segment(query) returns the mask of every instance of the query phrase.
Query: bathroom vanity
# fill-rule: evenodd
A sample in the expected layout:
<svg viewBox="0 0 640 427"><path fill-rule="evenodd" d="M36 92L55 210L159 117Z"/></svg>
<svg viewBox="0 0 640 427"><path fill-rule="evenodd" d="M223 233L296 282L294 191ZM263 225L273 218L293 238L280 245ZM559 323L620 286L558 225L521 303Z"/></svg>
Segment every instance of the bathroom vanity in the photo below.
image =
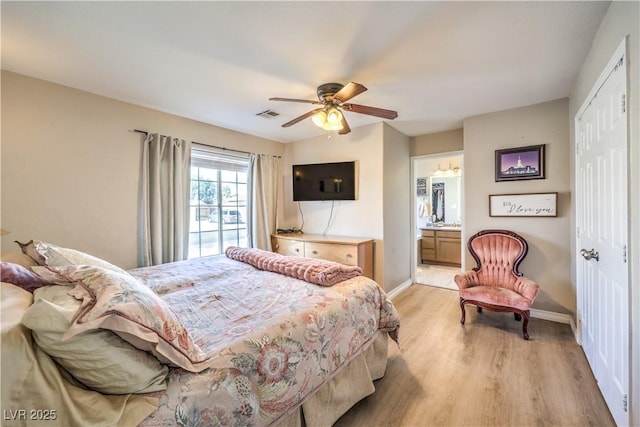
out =
<svg viewBox="0 0 640 427"><path fill-rule="evenodd" d="M434 263L461 266L461 231L460 227L435 226L428 226L421 229L421 261L424 263Z"/></svg>

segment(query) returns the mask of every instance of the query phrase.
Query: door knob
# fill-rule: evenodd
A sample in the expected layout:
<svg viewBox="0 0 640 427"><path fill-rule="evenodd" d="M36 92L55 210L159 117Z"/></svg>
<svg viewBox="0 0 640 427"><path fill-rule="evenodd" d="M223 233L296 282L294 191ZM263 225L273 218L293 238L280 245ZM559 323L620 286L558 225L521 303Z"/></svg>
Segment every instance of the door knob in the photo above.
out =
<svg viewBox="0 0 640 427"><path fill-rule="evenodd" d="M589 251L585 249L581 249L580 253L586 261L587 260L596 259L594 260L599 261L599 252L596 252L594 248Z"/></svg>

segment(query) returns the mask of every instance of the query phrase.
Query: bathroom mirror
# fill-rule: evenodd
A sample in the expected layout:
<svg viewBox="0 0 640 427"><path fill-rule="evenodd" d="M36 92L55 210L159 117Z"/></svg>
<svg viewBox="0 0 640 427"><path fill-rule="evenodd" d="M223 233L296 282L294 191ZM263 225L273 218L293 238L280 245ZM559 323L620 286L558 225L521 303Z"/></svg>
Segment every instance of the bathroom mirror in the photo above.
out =
<svg viewBox="0 0 640 427"><path fill-rule="evenodd" d="M448 224L461 223L461 176L430 176L431 214L431 220L436 223L443 222Z"/></svg>

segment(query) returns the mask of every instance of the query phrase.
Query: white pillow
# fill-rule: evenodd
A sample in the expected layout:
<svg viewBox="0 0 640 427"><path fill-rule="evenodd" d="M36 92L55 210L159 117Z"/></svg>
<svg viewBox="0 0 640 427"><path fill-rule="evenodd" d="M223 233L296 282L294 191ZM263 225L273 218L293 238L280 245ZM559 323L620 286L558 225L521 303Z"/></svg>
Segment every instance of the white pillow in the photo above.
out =
<svg viewBox="0 0 640 427"><path fill-rule="evenodd" d="M33 300L33 294L14 285L2 282L0 289L0 328L1 334L0 361L2 376L0 398L0 407L23 409L27 415L32 411L40 410L40 414L56 421L45 421L37 425L92 426L129 426L138 425L156 409L158 400L147 395L105 395L83 388L76 382L71 383L67 379L68 375L62 376L59 367L50 356L33 343L31 331L21 324L21 319ZM9 420L5 418L0 424L8 426L24 426L27 421L19 419Z"/></svg>
<svg viewBox="0 0 640 427"><path fill-rule="evenodd" d="M32 240L25 244L16 241L24 254L32 258L38 265L52 267L57 266L80 265L89 265L103 268L123 274L128 274L125 270L107 261L92 255L73 249L61 247L53 244L37 240Z"/></svg>
<svg viewBox="0 0 640 427"><path fill-rule="evenodd" d="M120 274L114 271L94 266L82 265L70 265L62 267L32 267L33 271L42 277L59 284L75 284L70 294L82 302L82 310L73 320L72 324L64 335L64 340L75 335L97 329L109 329L137 348L151 352L163 363L179 367L192 372L199 372L209 367L211 361L209 357L194 341L178 316L167 303L146 286L129 274Z"/></svg>
<svg viewBox="0 0 640 427"><path fill-rule="evenodd" d="M160 363L154 356L131 345L109 330L97 329L81 333L63 341L62 337L70 327L74 316L80 307L82 302L67 294L72 288L68 286L45 286L34 291L34 304L25 312L21 323L32 330L32 335L37 345L47 353L79 381L91 389L108 394L146 393L166 389L166 378L169 369Z"/></svg>

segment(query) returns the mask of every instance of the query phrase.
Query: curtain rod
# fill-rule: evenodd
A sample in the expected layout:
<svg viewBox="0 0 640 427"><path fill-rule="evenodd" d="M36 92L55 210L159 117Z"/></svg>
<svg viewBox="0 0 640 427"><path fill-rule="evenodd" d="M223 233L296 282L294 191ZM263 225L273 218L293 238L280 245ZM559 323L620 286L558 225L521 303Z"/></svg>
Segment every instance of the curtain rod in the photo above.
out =
<svg viewBox="0 0 640 427"><path fill-rule="evenodd" d="M220 149L223 150L246 154L252 154L251 152L240 150L227 148L225 147L208 144L206 144L194 141L191 141L192 144L199 145L207 147ZM149 132L142 130L136 129L132 129L134 130L130 130L130 132L140 133L145 135L145 136L149 134ZM271 155L272 157L281 158L281 156L277 155Z"/></svg>

